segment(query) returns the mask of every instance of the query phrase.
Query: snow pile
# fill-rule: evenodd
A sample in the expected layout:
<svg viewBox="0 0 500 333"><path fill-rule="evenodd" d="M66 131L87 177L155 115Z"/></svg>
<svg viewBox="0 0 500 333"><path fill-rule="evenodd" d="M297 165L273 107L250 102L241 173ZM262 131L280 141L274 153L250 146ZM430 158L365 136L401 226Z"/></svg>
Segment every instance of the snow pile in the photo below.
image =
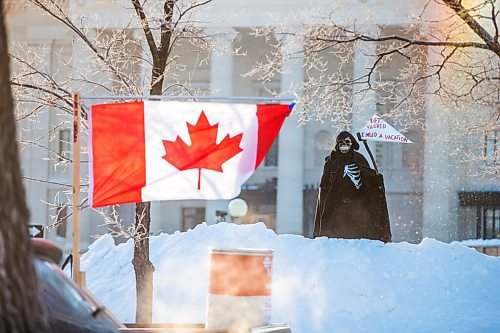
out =
<svg viewBox="0 0 500 333"><path fill-rule="evenodd" d="M263 224L243 225L223 223L210 226L202 224L187 232L155 236L151 238L151 259L156 269L154 277L154 322L173 323L204 323L208 285L209 247L274 249L272 312L272 322L287 322L294 332L313 333L354 332L496 332L500 326L500 258L483 255L459 243L448 244L426 238L418 245L403 243L384 244L378 241L317 238L313 240L293 235L277 235ZM105 235L92 244L90 249L82 258L82 270L86 272L87 287L123 322L135 322L135 279L132 263L133 241L115 246L111 236Z"/></svg>

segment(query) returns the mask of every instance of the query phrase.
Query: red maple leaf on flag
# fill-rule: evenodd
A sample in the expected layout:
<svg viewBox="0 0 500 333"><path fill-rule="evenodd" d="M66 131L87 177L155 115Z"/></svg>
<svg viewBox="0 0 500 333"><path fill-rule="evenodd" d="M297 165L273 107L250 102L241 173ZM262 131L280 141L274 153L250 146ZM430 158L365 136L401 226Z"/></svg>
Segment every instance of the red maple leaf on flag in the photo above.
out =
<svg viewBox="0 0 500 333"><path fill-rule="evenodd" d="M191 140L191 146L187 145L178 135L175 141L162 140L165 148L166 154L163 158L179 170L198 169L198 190L200 189L201 169L205 169L222 172L222 164L243 150L240 146L242 133L230 138L229 133L218 145L216 141L218 130L218 124L210 125L203 111L202 111L195 125L187 124Z"/></svg>

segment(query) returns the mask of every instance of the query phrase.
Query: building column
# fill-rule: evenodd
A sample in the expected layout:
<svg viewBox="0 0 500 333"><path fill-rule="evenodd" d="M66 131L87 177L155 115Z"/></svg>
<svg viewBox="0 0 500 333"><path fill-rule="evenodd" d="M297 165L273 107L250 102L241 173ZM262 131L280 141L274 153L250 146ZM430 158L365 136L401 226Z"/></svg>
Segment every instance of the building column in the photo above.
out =
<svg viewBox="0 0 500 333"><path fill-rule="evenodd" d="M208 31L209 35L213 35L214 50L212 52L210 59L210 90L212 96L224 96L229 97L233 96L233 41L237 34L236 30L225 28L224 30ZM228 206L229 200L206 200L205 219L208 225L217 223L216 210L228 212ZM231 221L229 214L226 218L227 221Z"/></svg>
<svg viewBox="0 0 500 333"><path fill-rule="evenodd" d="M278 146L278 167L277 190L277 208L276 231L279 233L302 234L303 230L303 181L304 159L304 127L299 125L297 112L294 110L291 115L287 118L280 132ZM304 79L304 62L303 58L295 57L291 59L285 58L283 61L283 73L281 76L281 91L289 95L294 94L298 96L302 96L302 83ZM299 42L290 36L283 37L284 49L286 53L300 54L302 46Z"/></svg>
<svg viewBox="0 0 500 333"><path fill-rule="evenodd" d="M235 39L237 32L233 29L223 29L225 30L215 32L213 35L213 41L214 49L212 52L210 60L210 90L212 96L233 96L233 66L234 62L233 57L233 40Z"/></svg>
<svg viewBox="0 0 500 333"><path fill-rule="evenodd" d="M49 191L54 188L55 190L64 189L59 186L56 187L48 182L38 182L24 179L23 183L25 187L26 201L31 212L29 224L48 225L53 223L49 216L54 212L48 213L48 206L44 201L51 203L55 199L52 197L48 197ZM52 165L47 159L51 157L50 151L41 148L34 144L30 144L26 149L20 149L20 160L23 175L34 179L49 180ZM17 133L21 139L27 142L36 142L41 141L41 145L51 146L47 134L52 126L51 121L51 116L57 112L55 108L51 108L38 112L35 122L33 119L26 119L19 121L16 125L17 129ZM48 74L52 74L56 72L54 65L54 40L50 40L48 36L44 39L35 39L31 41L33 46L35 44L40 44L36 50L44 65L49 69ZM68 179L57 179L58 182L64 183ZM44 230L45 238L48 238L48 230ZM71 175L67 178L71 179ZM70 166L68 169L72 170Z"/></svg>
<svg viewBox="0 0 500 333"><path fill-rule="evenodd" d="M427 99L425 120L426 132L424 156L423 197L423 206L422 237L435 238L442 241L450 241L456 238L457 227L453 212L456 208L452 205L453 201L453 196L458 196L453 189L451 164L456 163L450 160L450 148L449 121L450 113L437 95L429 94L429 99ZM428 53L428 64L431 69L438 63L440 56L434 54L431 49ZM430 92L434 91L438 83L434 78L428 85L427 90Z"/></svg>

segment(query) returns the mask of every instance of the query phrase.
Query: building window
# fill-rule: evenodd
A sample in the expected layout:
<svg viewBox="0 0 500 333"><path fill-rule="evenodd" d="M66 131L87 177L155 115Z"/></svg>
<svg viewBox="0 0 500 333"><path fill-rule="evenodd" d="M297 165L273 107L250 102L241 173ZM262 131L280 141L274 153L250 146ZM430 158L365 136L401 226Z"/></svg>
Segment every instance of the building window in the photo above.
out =
<svg viewBox="0 0 500 333"><path fill-rule="evenodd" d="M500 157L499 159L498 154L500 143L500 130L492 130L485 133L484 144L484 155L487 166L493 166L500 165Z"/></svg>
<svg viewBox="0 0 500 333"><path fill-rule="evenodd" d="M374 144L375 148L375 152L374 156L378 167L384 169L388 170L392 170L401 166L397 164L397 155L401 153L401 148L402 150L401 144L383 142L375 141Z"/></svg>
<svg viewBox="0 0 500 333"><path fill-rule="evenodd" d="M459 202L461 207L475 207L476 211L476 219L474 222L469 220L467 223L471 228L471 236L481 239L496 239L500 238L500 191L484 191L482 192L459 192Z"/></svg>
<svg viewBox="0 0 500 333"><path fill-rule="evenodd" d="M205 219L205 208L203 207L186 207L182 208L182 226L181 230L186 231L190 229L194 229L197 225L202 223Z"/></svg>
<svg viewBox="0 0 500 333"><path fill-rule="evenodd" d="M410 170L421 171L423 168L423 157L424 153L423 146L424 145L419 142L423 142L423 137L422 133L414 130L411 130L403 134L414 143L410 144L402 144L402 161L403 167Z"/></svg>
<svg viewBox="0 0 500 333"><path fill-rule="evenodd" d="M383 147L382 143L377 141L376 143L375 141L375 160L379 168L380 167L384 167L383 158Z"/></svg>
<svg viewBox="0 0 500 333"><path fill-rule="evenodd" d="M278 135L273 143L270 148L265 158L264 163L265 166L277 166L278 164L278 149L279 135Z"/></svg>
<svg viewBox="0 0 500 333"><path fill-rule="evenodd" d="M390 143L377 141L374 141L374 156L377 166L382 169L391 170L396 168L396 162L395 164L394 154L397 149L401 149L401 145L399 144ZM380 91L378 97L376 97L380 100L376 103L376 113L381 116L390 111L393 106L390 100L384 100L384 98L388 98L386 92ZM383 102L379 101L383 99Z"/></svg>
<svg viewBox="0 0 500 333"><path fill-rule="evenodd" d="M69 129L63 129L59 130L59 138L58 155L59 153L58 160L60 161L64 161L69 158L70 149L71 133Z"/></svg>
<svg viewBox="0 0 500 333"><path fill-rule="evenodd" d="M496 239L500 238L500 207L496 207L490 208L481 207L480 209L478 221L477 237L483 239Z"/></svg>
<svg viewBox="0 0 500 333"><path fill-rule="evenodd" d="M67 219L68 215L67 210L67 205L66 205L61 204L57 206L57 213L55 217L56 229L56 234L61 237L66 238L67 230Z"/></svg>

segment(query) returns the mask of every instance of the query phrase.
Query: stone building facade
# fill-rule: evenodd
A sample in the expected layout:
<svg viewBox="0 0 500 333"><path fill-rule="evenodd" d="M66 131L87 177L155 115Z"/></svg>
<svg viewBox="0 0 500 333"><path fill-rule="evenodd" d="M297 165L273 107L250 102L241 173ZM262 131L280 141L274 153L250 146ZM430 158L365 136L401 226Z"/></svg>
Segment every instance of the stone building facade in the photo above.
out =
<svg viewBox="0 0 500 333"><path fill-rule="evenodd" d="M394 241L419 242L424 236L446 241L474 238L499 238L500 210L500 183L495 176L481 176L482 164L473 162L459 163L460 150L475 146L482 148L486 159L491 155L493 164L498 163L493 152L500 150L500 131L494 128L480 137L470 138L469 142L457 142L452 135L457 122L463 121L462 116L446 111L446 107L431 95L421 109L426 131L413 127L406 133L414 145L370 143L379 167L385 178L387 198ZM313 121L298 127L298 115L292 114L287 120L265 161L243 187L241 195L249 204L249 212L240 222L245 223L263 222L278 233L288 233L308 236L311 231L318 182L322 171L323 161L337 132L330 123ZM191 84L215 96L267 96L265 87L285 91L306 79L301 59L282 63L286 71L273 82L263 84L243 75L270 50L266 41L252 39L250 32L253 27L283 24L289 15L305 15L304 1L253 1L233 0L213 2L204 12L199 22L207 22L203 28L226 32L216 42L223 48L244 50L245 56L214 52L205 64L192 59L186 59L196 71ZM51 74L61 78L65 76L59 69L64 58L78 66L85 61L86 53L71 34L49 17L40 15L37 10L24 7L22 1L12 7L8 17L11 42L21 41L40 46L40 56ZM62 164L55 167L47 162L48 150L32 147L21 151L23 170L32 224L49 225L55 210L49 203L63 203L71 189L71 165ZM152 202L152 233L171 232L192 228L203 221L212 224L231 219L220 212L227 212L228 201L187 201ZM337 14L346 18L371 12L374 28L383 27L398 30L409 25L408 17L418 14L426 1L400 1L396 7L391 0L357 0L347 2ZM73 15L85 16L96 28L127 23L129 14L105 0L69 1ZM19 120L20 138L28 142L46 136L47 130L61 121L60 116L45 111L36 121ZM106 232L102 217L87 207L82 210L82 246L89 244L93 236ZM376 101L355 113L348 129L353 132L359 130L374 113L384 114L384 105L379 105ZM71 130L67 127L53 129L56 140L43 144L62 153L70 149ZM68 223L46 232L46 237L69 247L71 240L71 216L63 218ZM358 50L349 71L354 75L365 72L367 65L366 50ZM133 223L133 204L117 207L118 214L127 223ZM329 1L313 0L310 5L326 6ZM86 168L88 157L83 153L82 171ZM303 92L298 89L294 93L300 96ZM308 15L303 22L312 22ZM131 36L140 36L136 31Z"/></svg>

